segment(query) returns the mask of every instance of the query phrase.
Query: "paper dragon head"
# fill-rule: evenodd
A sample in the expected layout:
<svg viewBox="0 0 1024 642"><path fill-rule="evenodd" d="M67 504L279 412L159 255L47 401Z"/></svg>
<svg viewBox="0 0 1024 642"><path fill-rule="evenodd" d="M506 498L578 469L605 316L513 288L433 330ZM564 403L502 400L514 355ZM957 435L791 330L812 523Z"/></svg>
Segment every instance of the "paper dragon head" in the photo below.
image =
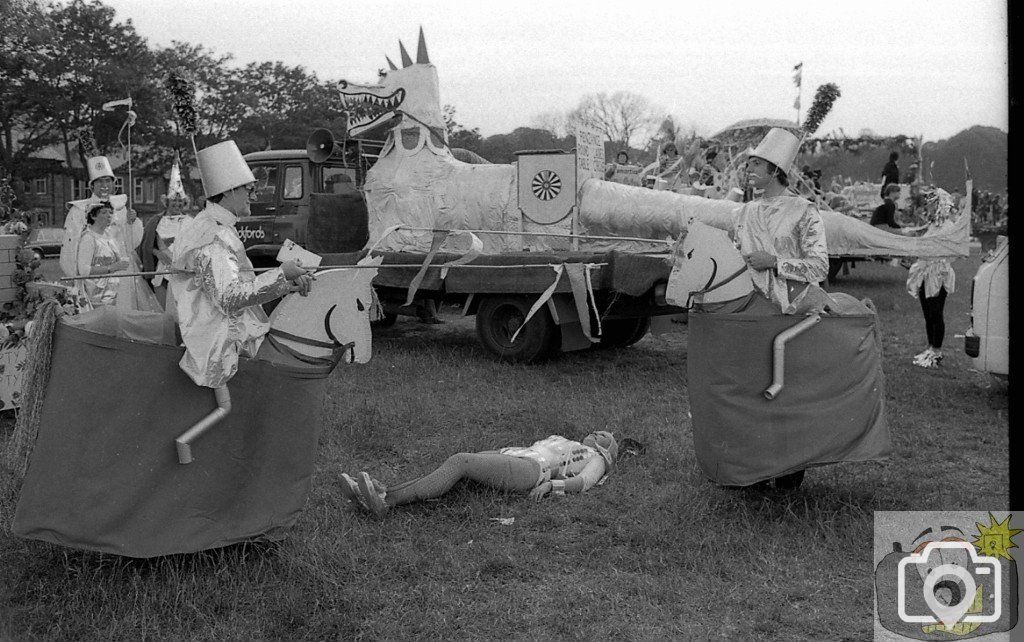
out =
<svg viewBox="0 0 1024 642"><path fill-rule="evenodd" d="M429 62L422 26L419 32L416 62L413 62L401 41L399 41L402 68L398 68L387 56L389 71L382 71L376 84L356 84L341 80L341 94L346 100L371 107L372 113L349 124L348 136L355 137L390 121L397 121L391 128L396 129L422 126L441 136L446 143L447 135L440 102L438 77L435 66Z"/></svg>

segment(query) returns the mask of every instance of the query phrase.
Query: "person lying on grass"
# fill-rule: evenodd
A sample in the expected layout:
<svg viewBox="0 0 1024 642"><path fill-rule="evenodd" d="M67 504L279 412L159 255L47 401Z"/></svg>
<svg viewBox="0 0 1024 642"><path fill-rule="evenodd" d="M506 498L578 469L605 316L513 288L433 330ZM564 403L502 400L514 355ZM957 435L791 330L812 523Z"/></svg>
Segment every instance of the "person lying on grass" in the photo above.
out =
<svg viewBox="0 0 1024 642"><path fill-rule="evenodd" d="M601 482L613 468L618 455L618 445L611 432L595 431L578 443L555 434L526 447L511 447L475 453L459 453L450 457L439 467L425 476L388 488L361 471L355 479L343 472L341 492L348 503L380 516L393 506L442 497L460 480L468 479L497 489L528 493L536 502L548 494L582 493Z"/></svg>

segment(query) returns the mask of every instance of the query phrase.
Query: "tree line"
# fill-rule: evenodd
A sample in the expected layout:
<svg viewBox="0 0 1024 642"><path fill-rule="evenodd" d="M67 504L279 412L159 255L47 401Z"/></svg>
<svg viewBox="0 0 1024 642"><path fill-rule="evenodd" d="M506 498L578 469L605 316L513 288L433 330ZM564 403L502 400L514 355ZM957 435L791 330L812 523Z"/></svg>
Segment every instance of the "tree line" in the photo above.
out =
<svg viewBox="0 0 1024 642"><path fill-rule="evenodd" d="M95 143L98 153L110 153L120 148L126 115L124 108L103 112L102 104L131 96L137 119L132 127L133 163L141 169L166 170L177 151L186 163L191 160L192 147L176 119L165 82L171 71L185 72L194 84L197 125L196 143L199 148L233 137L243 151L304 146L306 137L314 127L344 128L345 110L336 82L322 81L312 71L278 62L255 62L238 66L230 54L219 54L203 46L175 41L168 47L151 47L130 22L116 22L114 9L97 0L74 0L65 4L44 5L35 0L0 0L0 169L8 176L28 179L45 171L34 155L55 145L69 163L76 154L82 162L91 145L77 145L78 140Z"/></svg>
<svg viewBox="0 0 1024 642"><path fill-rule="evenodd" d="M114 9L97 0L75 0L45 4L38 0L0 0L0 174L27 180L53 170L36 157L41 150L56 147L69 166L76 155L83 167L87 153L115 153L124 142L125 109L102 111L102 104L131 96L137 118L131 128L134 166L141 171L165 171L176 153L191 166L193 150L175 114L165 81L171 72L184 73L194 83L197 118L196 145L200 148L228 138L236 140L243 152L267 149L303 148L311 130L321 127L344 132L347 114L337 81L320 80L313 71L279 62L236 63L231 54L221 54L203 46L173 40L170 46L151 46L130 21L117 22ZM663 118L645 97L629 92L584 96L576 109L564 114L552 112L534 117L534 126L483 138L477 128L466 128L455 120L455 108L447 104L444 109L452 147L468 148L493 162L513 162L515 150L574 147L573 123L584 120L601 128L605 135L609 152L653 150L652 136Z"/></svg>

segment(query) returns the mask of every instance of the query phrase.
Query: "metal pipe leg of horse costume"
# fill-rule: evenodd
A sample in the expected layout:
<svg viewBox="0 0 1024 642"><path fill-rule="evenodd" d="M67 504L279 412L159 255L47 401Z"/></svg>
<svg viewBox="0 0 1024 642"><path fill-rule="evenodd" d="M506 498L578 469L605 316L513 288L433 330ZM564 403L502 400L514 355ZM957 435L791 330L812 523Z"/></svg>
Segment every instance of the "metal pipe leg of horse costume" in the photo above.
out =
<svg viewBox="0 0 1024 642"><path fill-rule="evenodd" d="M812 315L788 329L778 334L774 340L773 349L774 356L773 365L773 382L763 393L768 400L773 400L782 389L784 377L784 359L786 343L802 333L820 321L820 315Z"/></svg>
<svg viewBox="0 0 1024 642"><path fill-rule="evenodd" d="M188 464L192 462L191 443L193 441L224 418L231 410L230 392L226 385L213 389L218 407L212 411L202 419L175 439L179 463Z"/></svg>

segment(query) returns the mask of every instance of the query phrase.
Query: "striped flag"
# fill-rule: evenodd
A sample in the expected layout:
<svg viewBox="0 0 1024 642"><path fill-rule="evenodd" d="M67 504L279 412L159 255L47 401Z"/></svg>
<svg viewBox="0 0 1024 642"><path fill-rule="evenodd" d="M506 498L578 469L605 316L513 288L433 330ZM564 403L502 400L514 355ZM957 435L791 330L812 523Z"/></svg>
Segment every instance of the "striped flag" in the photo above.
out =
<svg viewBox="0 0 1024 642"><path fill-rule="evenodd" d="M801 87L802 81L802 71L803 61L794 66L793 71L794 71L793 80L796 87Z"/></svg>

